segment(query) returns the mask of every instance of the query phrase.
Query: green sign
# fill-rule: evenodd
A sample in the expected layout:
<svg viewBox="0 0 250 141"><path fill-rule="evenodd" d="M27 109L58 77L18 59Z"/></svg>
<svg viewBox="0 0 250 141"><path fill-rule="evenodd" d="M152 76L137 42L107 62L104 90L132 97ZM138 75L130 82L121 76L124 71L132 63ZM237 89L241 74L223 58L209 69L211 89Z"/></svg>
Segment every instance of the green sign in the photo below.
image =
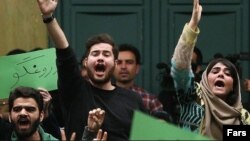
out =
<svg viewBox="0 0 250 141"><path fill-rule="evenodd" d="M0 99L7 98L8 98L10 91L15 88L19 86L29 86L35 88L41 87L46 89L49 90L53 90L57 89L57 71L55 62L56 60L55 54L55 50L56 49L53 48L49 49L45 49L37 51L26 53L16 55L4 56L0 57Z"/></svg>
<svg viewBox="0 0 250 141"><path fill-rule="evenodd" d="M131 133L130 136L130 140L212 140L208 138L195 133L189 132L191 131L186 131L174 125L168 123L162 120L157 119L153 117L151 117L140 112L136 111L134 114L134 116Z"/></svg>

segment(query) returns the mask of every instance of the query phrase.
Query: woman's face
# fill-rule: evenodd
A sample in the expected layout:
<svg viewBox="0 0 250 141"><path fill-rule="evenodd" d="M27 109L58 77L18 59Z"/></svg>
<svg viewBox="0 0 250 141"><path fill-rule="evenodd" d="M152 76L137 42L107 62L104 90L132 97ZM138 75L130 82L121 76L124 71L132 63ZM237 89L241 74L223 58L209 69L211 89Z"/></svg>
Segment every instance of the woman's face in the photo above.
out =
<svg viewBox="0 0 250 141"><path fill-rule="evenodd" d="M224 100L225 100L227 96L233 89L233 78L231 73L228 67L223 64L219 62L213 66L211 70L208 74L208 82L212 92L213 92L213 94L219 97Z"/></svg>

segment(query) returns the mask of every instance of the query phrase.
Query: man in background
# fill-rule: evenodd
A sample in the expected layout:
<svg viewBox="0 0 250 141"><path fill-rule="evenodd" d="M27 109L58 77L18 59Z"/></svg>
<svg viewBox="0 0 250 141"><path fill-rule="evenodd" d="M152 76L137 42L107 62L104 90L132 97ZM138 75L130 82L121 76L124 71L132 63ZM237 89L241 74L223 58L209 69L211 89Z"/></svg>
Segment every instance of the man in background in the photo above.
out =
<svg viewBox="0 0 250 141"><path fill-rule="evenodd" d="M203 56L200 50L196 45L194 48L194 49L191 62L193 64L191 64L193 72L195 76L195 80L196 82L200 82L203 70L202 71Z"/></svg>
<svg viewBox="0 0 250 141"><path fill-rule="evenodd" d="M146 109L148 109L151 113L155 111L159 111L163 110L163 107L161 103L157 98L157 97L149 93L149 92L142 88L136 85L135 82L136 77L139 72L141 63L141 59L140 54L137 48L130 44L121 44L118 49L119 51L117 63L117 65L115 68L114 74L116 85L124 88L129 89L137 93L142 97L143 103Z"/></svg>

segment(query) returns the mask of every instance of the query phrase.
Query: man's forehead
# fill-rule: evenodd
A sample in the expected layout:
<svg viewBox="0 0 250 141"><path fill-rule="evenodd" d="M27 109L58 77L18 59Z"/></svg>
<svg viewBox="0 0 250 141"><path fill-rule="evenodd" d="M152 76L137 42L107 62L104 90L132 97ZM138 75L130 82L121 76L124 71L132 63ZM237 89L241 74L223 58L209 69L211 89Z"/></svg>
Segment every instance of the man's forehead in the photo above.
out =
<svg viewBox="0 0 250 141"><path fill-rule="evenodd" d="M36 101L32 98L24 98L20 97L20 98L15 99L13 105L13 106L17 106L26 105L33 106L37 107L37 105Z"/></svg>
<svg viewBox="0 0 250 141"><path fill-rule="evenodd" d="M90 52L112 52L112 50L106 49L94 49L90 50Z"/></svg>
<svg viewBox="0 0 250 141"><path fill-rule="evenodd" d="M135 60L136 58L134 54L132 52L128 51L122 51L120 52L119 52L118 56L118 60Z"/></svg>
<svg viewBox="0 0 250 141"><path fill-rule="evenodd" d="M98 50L102 51L103 50L112 51L112 46L110 44L104 43L98 43L100 44L96 44L91 47L90 51L94 51Z"/></svg>

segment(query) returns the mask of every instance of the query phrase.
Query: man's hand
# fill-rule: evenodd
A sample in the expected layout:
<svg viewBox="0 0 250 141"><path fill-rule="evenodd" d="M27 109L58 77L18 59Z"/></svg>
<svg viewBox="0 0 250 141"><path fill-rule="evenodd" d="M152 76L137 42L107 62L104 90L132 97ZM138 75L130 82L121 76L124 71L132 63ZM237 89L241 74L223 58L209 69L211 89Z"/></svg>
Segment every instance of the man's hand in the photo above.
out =
<svg viewBox="0 0 250 141"><path fill-rule="evenodd" d="M106 111L99 109L101 108L97 108L97 109L92 110L89 112L88 119L88 129L89 131L98 132L98 131L100 128L104 120L105 112Z"/></svg>
<svg viewBox="0 0 250 141"><path fill-rule="evenodd" d="M51 105L52 98L50 94L46 89L42 88L38 88L39 91L43 98L44 108L44 118L47 118L48 117L50 112L49 113L50 109L49 110L50 107L50 103Z"/></svg>
<svg viewBox="0 0 250 141"><path fill-rule="evenodd" d="M38 88L38 91L39 89L41 96L42 94L44 104L47 104L51 102L52 98L50 94L46 89L42 88Z"/></svg>
<svg viewBox="0 0 250 141"><path fill-rule="evenodd" d="M66 141L67 140L66 137L64 128L61 128L60 131L61 135L61 139L62 141ZM71 135L70 141L75 141L76 135L76 134L74 131Z"/></svg>
<svg viewBox="0 0 250 141"><path fill-rule="evenodd" d="M58 3L58 0L37 0L37 2L41 12L43 15L44 16L52 15L56 8Z"/></svg>

